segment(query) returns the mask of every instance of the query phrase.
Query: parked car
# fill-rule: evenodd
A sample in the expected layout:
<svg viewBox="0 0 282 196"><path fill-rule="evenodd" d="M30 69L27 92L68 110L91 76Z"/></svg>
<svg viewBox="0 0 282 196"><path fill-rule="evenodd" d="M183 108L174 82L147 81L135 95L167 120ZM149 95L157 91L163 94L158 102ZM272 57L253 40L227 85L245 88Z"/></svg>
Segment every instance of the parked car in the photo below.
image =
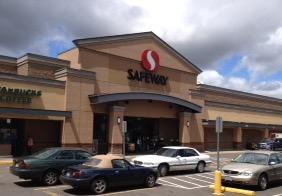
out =
<svg viewBox="0 0 282 196"><path fill-rule="evenodd" d="M259 149L263 149L270 150L272 147L273 140L270 138L264 138L262 141L257 144L257 148Z"/></svg>
<svg viewBox="0 0 282 196"><path fill-rule="evenodd" d="M10 172L20 178L25 179L30 179L35 181L39 181L47 185L53 185L57 183L62 170L66 167L71 165L75 165L83 163L88 160L93 156L88 152L79 148L61 148L48 148L38 152L30 156L20 158L16 158L13 160L13 164L10 168Z"/></svg>
<svg viewBox="0 0 282 196"><path fill-rule="evenodd" d="M207 164L211 163L210 156L199 152L196 149L187 147L177 146L170 146L164 147L159 149L154 155L148 155L138 156L132 159L132 162L136 165L146 167L157 168L159 172L160 176L166 176L169 171L186 170L195 170L198 172L204 172L205 168Z"/></svg>
<svg viewBox="0 0 282 196"><path fill-rule="evenodd" d="M81 165L73 166L69 167L62 172L60 179L63 183L71 186L77 189L90 189L93 193L97 194L101 194L105 192L108 188L120 186L139 185L143 184L147 187L152 187L154 186L158 176L158 171L151 168L137 167L132 165L126 160L122 156L106 155L95 155L92 159L85 163Z"/></svg>
<svg viewBox="0 0 282 196"><path fill-rule="evenodd" d="M273 144L272 142L271 149L273 150L277 150L282 149L282 138L276 138L278 139L274 139Z"/></svg>
<svg viewBox="0 0 282 196"><path fill-rule="evenodd" d="M228 164L222 167L222 178L223 182L228 183L235 183L249 185L253 185L258 186L259 189L263 190L267 189L269 182L277 180L282 180L282 153L271 151L255 151L251 152L246 152L242 154L233 159L230 164Z"/></svg>

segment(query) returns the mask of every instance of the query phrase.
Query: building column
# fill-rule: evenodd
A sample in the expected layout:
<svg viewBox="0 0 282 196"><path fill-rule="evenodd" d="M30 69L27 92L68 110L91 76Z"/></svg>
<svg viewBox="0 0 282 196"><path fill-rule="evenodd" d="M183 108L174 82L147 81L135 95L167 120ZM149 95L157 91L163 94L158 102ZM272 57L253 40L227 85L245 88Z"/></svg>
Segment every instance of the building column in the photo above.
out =
<svg viewBox="0 0 282 196"><path fill-rule="evenodd" d="M124 117L124 113L125 107L119 106L113 106L110 108L109 117L109 138L108 142L109 148L109 153L116 154L122 154L122 125ZM119 118L119 123L118 121Z"/></svg>
<svg viewBox="0 0 282 196"><path fill-rule="evenodd" d="M180 145L185 146L190 146L190 131L191 117L191 113L184 112L180 112L182 113L179 113L179 141Z"/></svg>
<svg viewBox="0 0 282 196"><path fill-rule="evenodd" d="M242 149L242 128L240 127L236 127L238 128L234 128L233 131L233 148L236 149Z"/></svg>
<svg viewBox="0 0 282 196"><path fill-rule="evenodd" d="M270 137L270 133L268 128L266 128L262 130L262 137L265 138L269 138Z"/></svg>

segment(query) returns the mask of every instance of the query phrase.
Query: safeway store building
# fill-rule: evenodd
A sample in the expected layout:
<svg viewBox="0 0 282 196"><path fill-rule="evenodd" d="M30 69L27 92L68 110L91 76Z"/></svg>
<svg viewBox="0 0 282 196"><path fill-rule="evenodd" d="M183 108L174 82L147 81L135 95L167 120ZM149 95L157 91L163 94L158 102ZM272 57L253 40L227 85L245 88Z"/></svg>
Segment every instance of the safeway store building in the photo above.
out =
<svg viewBox="0 0 282 196"><path fill-rule="evenodd" d="M200 150L206 150L215 149L216 138L215 129L215 118L221 116L224 121L224 128L221 134L221 148L226 149L238 149L245 148L248 142L257 142L273 133L282 132L282 100L274 98L206 85L197 85L197 77L201 70L153 33L142 33L74 40L75 47L54 58L32 54L27 54L19 58L0 56L0 155L6 155L15 150L17 156L25 153L26 140L28 136L33 137L35 143L33 151L52 146L78 146L86 148L94 148L99 153L113 152L118 153L122 152L123 136L122 122L127 121L126 132L124 138L127 153L139 153L153 151L163 145L181 145L195 147Z"/></svg>

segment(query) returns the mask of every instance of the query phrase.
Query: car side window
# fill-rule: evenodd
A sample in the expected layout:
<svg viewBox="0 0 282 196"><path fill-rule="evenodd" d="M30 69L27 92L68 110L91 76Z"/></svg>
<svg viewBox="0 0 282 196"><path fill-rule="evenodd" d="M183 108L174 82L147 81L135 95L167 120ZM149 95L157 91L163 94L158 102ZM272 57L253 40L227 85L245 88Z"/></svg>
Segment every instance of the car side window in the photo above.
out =
<svg viewBox="0 0 282 196"><path fill-rule="evenodd" d="M277 156L280 164L282 164L282 153L278 153Z"/></svg>
<svg viewBox="0 0 282 196"><path fill-rule="evenodd" d="M69 160L74 159L74 156L72 151L63 151L59 153L60 154L56 156L56 159L65 160Z"/></svg>
<svg viewBox="0 0 282 196"><path fill-rule="evenodd" d="M177 156L185 157L185 153L184 150L180 149L179 151L178 149Z"/></svg>
<svg viewBox="0 0 282 196"><path fill-rule="evenodd" d="M192 149L185 149L185 156L188 157L194 156L198 156L198 153Z"/></svg>
<svg viewBox="0 0 282 196"><path fill-rule="evenodd" d="M112 160L112 164L113 168L128 168L129 164L124 160L122 159L114 159L116 160Z"/></svg>
<svg viewBox="0 0 282 196"><path fill-rule="evenodd" d="M277 164L279 163L278 159L277 154L271 154L269 158L269 163L274 162Z"/></svg>
<svg viewBox="0 0 282 196"><path fill-rule="evenodd" d="M91 156L88 152L81 151L77 151L75 155L76 160L88 160L92 157Z"/></svg>

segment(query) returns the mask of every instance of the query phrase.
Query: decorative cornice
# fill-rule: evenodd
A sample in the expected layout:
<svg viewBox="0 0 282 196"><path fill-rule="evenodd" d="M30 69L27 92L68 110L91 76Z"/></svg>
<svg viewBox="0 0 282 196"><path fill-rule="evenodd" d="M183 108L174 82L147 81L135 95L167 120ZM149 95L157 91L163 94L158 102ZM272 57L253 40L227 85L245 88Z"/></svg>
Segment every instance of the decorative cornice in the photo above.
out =
<svg viewBox="0 0 282 196"><path fill-rule="evenodd" d="M247 111L259 112L266 113L278 114L282 114L282 110L269 109L263 108L254 107L243 105L232 104L226 103L216 102L210 101L206 101L205 104L205 106L222 107L222 108L235 109Z"/></svg>
<svg viewBox="0 0 282 196"><path fill-rule="evenodd" d="M267 129L271 130L282 129L282 125L267 124L251 123L244 122L240 122L224 121L223 124L224 127L229 128L239 128L239 127L243 129L245 128L246 129ZM214 120L203 120L202 122L204 127L215 127L216 123L216 121Z"/></svg>
<svg viewBox="0 0 282 196"><path fill-rule="evenodd" d="M62 77L71 76L81 78L95 80L96 78L96 73L94 72L84 70L69 68L65 68L58 70L55 74L55 78L57 79Z"/></svg>
<svg viewBox="0 0 282 196"><path fill-rule="evenodd" d="M64 81L60 81L56 80L46 79L34 77L20 75L8 73L0 73L0 80L10 80L18 82L23 82L30 83L35 84L33 83L49 86L59 88L65 88L65 83Z"/></svg>
<svg viewBox="0 0 282 196"><path fill-rule="evenodd" d="M250 93L245 92L241 91L233 90L219 87L203 84L198 84L198 86L200 90L204 90L208 91L215 92L223 93L236 96L241 96L246 98L257 99L261 100L262 101L269 101L278 103L282 104L282 99L271 97L261 95Z"/></svg>
<svg viewBox="0 0 282 196"><path fill-rule="evenodd" d="M11 66L16 66L17 60L17 58L7 56L1 55L0 56L0 62L6 63Z"/></svg>
<svg viewBox="0 0 282 196"><path fill-rule="evenodd" d="M28 62L37 62L44 63L44 65L59 68L65 67L69 67L70 63L69 61L56 58L45 56L40 55L36 54L28 53L18 58L17 61L18 66L21 66L23 63Z"/></svg>

